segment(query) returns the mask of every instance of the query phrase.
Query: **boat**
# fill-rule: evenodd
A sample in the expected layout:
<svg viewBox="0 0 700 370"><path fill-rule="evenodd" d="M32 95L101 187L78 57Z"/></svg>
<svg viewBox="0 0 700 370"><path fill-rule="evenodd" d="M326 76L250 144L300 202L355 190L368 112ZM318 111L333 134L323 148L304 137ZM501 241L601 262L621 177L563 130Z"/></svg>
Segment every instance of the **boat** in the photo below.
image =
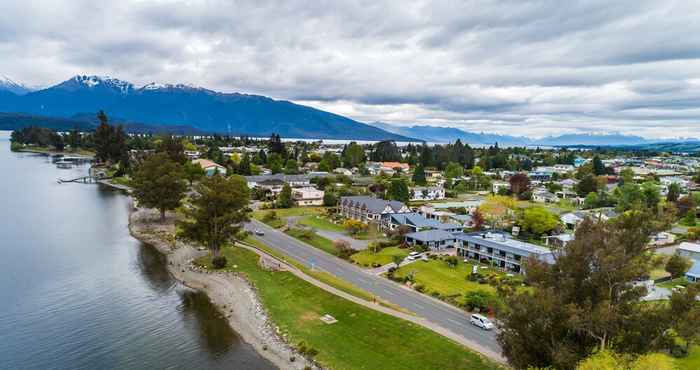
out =
<svg viewBox="0 0 700 370"><path fill-rule="evenodd" d="M62 169L69 169L73 167L73 163L68 161L57 161L56 164L57 168Z"/></svg>

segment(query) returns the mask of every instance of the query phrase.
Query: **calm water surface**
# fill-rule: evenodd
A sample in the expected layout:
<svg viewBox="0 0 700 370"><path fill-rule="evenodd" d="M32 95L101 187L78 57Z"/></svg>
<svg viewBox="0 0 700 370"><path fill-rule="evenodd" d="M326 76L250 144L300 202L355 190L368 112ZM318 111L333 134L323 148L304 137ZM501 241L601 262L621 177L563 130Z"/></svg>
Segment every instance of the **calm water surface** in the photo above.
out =
<svg viewBox="0 0 700 370"><path fill-rule="evenodd" d="M131 237L128 232L128 197L95 185L56 183L57 178L77 177L87 173L87 166L65 170L57 169L46 156L9 152L8 132L0 132L0 283L0 369L271 369L275 368L240 339L217 314L205 295L192 292L174 281L167 272L164 258L152 249Z"/></svg>

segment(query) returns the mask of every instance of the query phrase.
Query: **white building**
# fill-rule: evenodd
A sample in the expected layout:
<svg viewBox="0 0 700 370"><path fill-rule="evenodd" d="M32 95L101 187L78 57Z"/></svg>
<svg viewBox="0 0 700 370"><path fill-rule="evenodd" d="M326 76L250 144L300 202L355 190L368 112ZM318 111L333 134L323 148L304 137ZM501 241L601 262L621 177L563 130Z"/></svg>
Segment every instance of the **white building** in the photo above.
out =
<svg viewBox="0 0 700 370"><path fill-rule="evenodd" d="M304 187L292 189L292 197L298 206L318 206L323 205L324 191L317 189L313 187Z"/></svg>
<svg viewBox="0 0 700 370"><path fill-rule="evenodd" d="M445 199L445 188L437 186L435 187L415 187L410 189L410 201L426 201L440 200Z"/></svg>

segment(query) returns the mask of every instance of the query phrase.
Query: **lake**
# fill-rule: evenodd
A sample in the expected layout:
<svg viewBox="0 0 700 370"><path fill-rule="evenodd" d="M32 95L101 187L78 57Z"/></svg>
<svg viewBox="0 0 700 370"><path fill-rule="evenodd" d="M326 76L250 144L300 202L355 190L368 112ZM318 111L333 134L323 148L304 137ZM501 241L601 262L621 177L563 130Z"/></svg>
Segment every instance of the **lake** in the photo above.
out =
<svg viewBox="0 0 700 370"><path fill-rule="evenodd" d="M0 369L274 369L273 365L264 359L239 337L218 314L205 295L190 290L174 281L167 271L165 259L152 248L131 237L127 229L129 198L120 193L92 184L57 184L57 178L79 177L88 173L88 165L66 169L57 169L48 156L10 152L8 132L0 132L0 252Z"/></svg>

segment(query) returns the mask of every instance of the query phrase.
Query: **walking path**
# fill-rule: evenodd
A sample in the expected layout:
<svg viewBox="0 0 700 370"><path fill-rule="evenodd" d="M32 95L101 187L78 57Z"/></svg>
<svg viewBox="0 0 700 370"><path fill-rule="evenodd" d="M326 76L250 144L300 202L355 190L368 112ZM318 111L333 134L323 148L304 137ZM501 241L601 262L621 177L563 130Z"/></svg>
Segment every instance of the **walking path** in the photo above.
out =
<svg viewBox="0 0 700 370"><path fill-rule="evenodd" d="M368 240L359 240L346 235L342 233L333 231L325 230L320 230L316 229L315 232L319 235L327 239L331 240L335 240L340 239L348 242L351 248L358 251L367 249L370 241Z"/></svg>
<svg viewBox="0 0 700 370"><path fill-rule="evenodd" d="M423 318L392 309L381 305L376 302L372 302L359 298L320 281L308 275L294 266L287 263L255 247L242 243L237 244L246 249L254 252L264 258L276 260L281 265L283 269L308 282L322 289L335 295L363 306L395 317L403 319L422 326L437 333L449 338L469 348L477 351L498 362L505 364L505 359L499 354L464 337Z"/></svg>

